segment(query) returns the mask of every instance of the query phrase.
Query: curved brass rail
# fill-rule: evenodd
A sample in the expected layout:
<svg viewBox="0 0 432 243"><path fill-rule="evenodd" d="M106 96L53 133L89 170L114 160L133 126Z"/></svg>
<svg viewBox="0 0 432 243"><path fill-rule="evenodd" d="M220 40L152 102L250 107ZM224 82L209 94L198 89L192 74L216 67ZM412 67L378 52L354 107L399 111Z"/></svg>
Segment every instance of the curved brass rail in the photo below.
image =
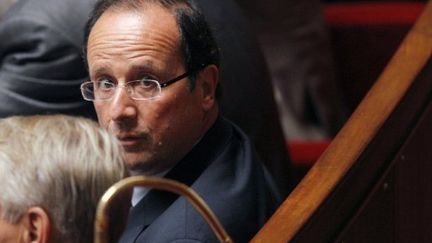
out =
<svg viewBox="0 0 432 243"><path fill-rule="evenodd" d="M184 196L196 209L204 218L210 226L213 231L221 243L232 243L232 240L209 207L201 197L193 190L189 187L176 181L163 178L144 176L133 176L124 179L116 183L107 190L102 197L98 205L96 213L94 243L105 243L109 242L108 231L108 221L109 205L110 201L122 192L136 186L143 186L172 192Z"/></svg>

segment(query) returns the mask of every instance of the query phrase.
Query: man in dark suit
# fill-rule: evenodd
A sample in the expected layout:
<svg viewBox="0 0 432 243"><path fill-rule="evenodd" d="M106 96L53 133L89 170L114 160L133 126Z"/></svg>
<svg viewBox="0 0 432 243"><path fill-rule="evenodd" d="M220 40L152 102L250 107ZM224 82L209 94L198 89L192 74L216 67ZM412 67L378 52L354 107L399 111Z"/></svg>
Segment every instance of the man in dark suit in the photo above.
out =
<svg viewBox="0 0 432 243"><path fill-rule="evenodd" d="M91 81L84 83L81 87L84 98L94 103L100 124L116 136L125 150L125 160L132 174L158 175L177 180L189 185L199 193L214 211L216 215L236 242L247 242L259 229L279 204L279 197L271 178L258 159L250 141L238 127L220 116L216 90L219 82L219 51L202 14L185 0L171 1L114 1L100 1L94 10L87 29L86 54ZM137 188L134 193L127 228L120 242L215 242L216 238L200 216L183 199L164 193Z"/></svg>

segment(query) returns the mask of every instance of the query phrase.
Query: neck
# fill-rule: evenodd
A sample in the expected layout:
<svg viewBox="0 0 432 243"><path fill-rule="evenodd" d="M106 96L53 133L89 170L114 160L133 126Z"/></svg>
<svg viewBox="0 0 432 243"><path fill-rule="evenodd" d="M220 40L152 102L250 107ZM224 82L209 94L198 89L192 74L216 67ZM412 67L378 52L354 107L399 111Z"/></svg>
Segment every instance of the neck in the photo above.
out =
<svg viewBox="0 0 432 243"><path fill-rule="evenodd" d="M212 127L216 120L219 114L219 108L217 104L217 102L214 107L204 114L203 119L203 123L204 125L202 127L201 136L202 136Z"/></svg>

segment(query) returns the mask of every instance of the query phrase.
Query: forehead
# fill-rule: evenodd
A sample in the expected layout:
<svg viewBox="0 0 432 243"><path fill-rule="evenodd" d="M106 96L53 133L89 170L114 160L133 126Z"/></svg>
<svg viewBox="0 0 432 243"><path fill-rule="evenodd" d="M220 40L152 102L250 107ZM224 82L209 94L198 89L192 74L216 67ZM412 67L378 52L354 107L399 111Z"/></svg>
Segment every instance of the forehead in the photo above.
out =
<svg viewBox="0 0 432 243"><path fill-rule="evenodd" d="M137 36L141 34L144 37L158 30L162 30L164 31L159 33L172 36L173 34L178 37L179 34L175 17L170 11L155 4L150 4L139 9L122 7L113 7L104 12L96 22L89 35L93 37L104 32L131 34L137 31Z"/></svg>
<svg viewBox="0 0 432 243"><path fill-rule="evenodd" d="M91 31L89 36L88 47L88 55L101 50L105 52L111 49L117 54L124 53L133 56L143 51L147 51L172 52L172 50L179 51L179 29L175 17L171 11L158 5L150 4L139 9L122 7L113 7L104 12L96 22ZM123 48L125 52L119 52Z"/></svg>
<svg viewBox="0 0 432 243"><path fill-rule="evenodd" d="M105 10L102 14L98 19L95 24L96 25L102 20L106 20L110 21L116 18L120 17L124 17L128 15L132 18L136 18L139 17L140 24L146 27L146 23L155 23L161 27L173 27L177 25L175 18L175 7L170 8L161 6L161 5L154 3L145 3L135 6L129 6L125 4L121 5L116 5L112 6ZM111 24L115 24L115 22L111 22Z"/></svg>

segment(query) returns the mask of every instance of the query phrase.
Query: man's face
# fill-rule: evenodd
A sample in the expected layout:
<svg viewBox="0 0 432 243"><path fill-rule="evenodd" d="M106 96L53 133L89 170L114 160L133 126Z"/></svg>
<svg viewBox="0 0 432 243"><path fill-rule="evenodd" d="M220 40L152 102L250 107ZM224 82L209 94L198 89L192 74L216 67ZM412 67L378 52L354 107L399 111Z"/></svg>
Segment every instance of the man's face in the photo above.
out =
<svg viewBox="0 0 432 243"><path fill-rule="evenodd" d="M130 169L152 174L160 172L167 169L183 157L193 146L205 130L202 125L205 117L202 101L202 90L195 88L192 92L188 88L189 79L185 78L163 89L160 97L151 100L139 101L134 100L129 97L125 88L118 88L113 98L107 101L94 101L94 105L98 115L99 123L117 136L126 152L126 162ZM104 13L96 23L90 33L88 42L87 55L91 80L109 79L119 84L124 84L128 81L149 77L162 82L183 74L185 70L181 56L178 27L172 14L158 6L151 5L138 13L138 11L121 9L110 9Z"/></svg>

